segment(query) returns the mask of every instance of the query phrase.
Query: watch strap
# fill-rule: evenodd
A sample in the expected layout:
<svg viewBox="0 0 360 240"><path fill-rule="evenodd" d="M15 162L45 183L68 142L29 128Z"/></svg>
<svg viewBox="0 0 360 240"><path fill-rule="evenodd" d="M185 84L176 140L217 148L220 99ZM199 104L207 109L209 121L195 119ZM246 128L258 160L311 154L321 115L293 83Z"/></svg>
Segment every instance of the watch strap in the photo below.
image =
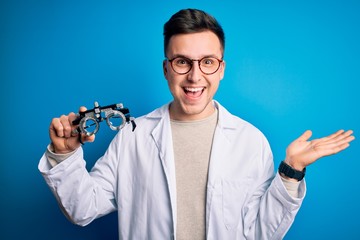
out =
<svg viewBox="0 0 360 240"><path fill-rule="evenodd" d="M299 181L301 181L304 177L306 172L306 168L303 169L303 171L299 171L293 168L289 165L282 161L279 166L279 170L278 168L279 173L280 173L287 177L295 179Z"/></svg>

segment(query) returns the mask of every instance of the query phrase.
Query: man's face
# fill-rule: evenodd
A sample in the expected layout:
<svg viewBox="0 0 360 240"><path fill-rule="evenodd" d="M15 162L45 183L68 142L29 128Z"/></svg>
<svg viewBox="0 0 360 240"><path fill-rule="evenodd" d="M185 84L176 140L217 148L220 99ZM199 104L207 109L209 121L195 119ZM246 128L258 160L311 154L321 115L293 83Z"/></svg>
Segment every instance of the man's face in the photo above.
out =
<svg viewBox="0 0 360 240"><path fill-rule="evenodd" d="M204 74L199 68L199 65L197 61L193 62L191 70L187 73L182 75L177 73L172 69L171 64L168 60L164 60L163 65L164 75L168 82L169 87L174 99L170 106L170 118L176 120L196 120L205 118L211 115L214 111L212 100L218 88L220 80L224 77L225 62L221 62L218 71L213 74L209 75ZM172 59L176 57L181 56L191 59L201 59L205 57L214 57L218 59L222 59L223 52L218 38L211 30L198 33L182 34L175 35L170 38L169 44L166 53L168 59Z"/></svg>

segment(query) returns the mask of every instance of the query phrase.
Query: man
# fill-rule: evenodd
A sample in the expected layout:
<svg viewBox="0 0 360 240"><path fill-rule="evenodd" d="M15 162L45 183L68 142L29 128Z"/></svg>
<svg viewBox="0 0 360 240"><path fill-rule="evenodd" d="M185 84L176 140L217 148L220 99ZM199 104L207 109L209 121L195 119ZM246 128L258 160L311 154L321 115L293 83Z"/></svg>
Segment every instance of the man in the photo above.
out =
<svg viewBox="0 0 360 240"><path fill-rule="evenodd" d="M50 126L51 143L39 164L39 169L59 202L66 216L76 224L86 225L96 218L117 210L119 222L119 239L282 239L291 225L300 207L306 191L304 177L306 167L321 157L336 153L348 147L353 138L352 131L339 131L327 137L310 141L311 132L307 131L287 147L286 157L275 176L271 150L267 140L260 131L250 124L231 114L213 98L224 75L225 68L224 53L225 40L222 28L214 18L202 11L194 9L186 9L175 13L164 26L164 49L166 58L163 62L164 73L174 100L146 115L136 119L137 128L133 133L130 125L126 126L114 138L104 156L98 160L90 173L86 170L79 138L72 123L77 116L73 113L53 119ZM94 135L90 136L79 136L83 142L94 141Z"/></svg>

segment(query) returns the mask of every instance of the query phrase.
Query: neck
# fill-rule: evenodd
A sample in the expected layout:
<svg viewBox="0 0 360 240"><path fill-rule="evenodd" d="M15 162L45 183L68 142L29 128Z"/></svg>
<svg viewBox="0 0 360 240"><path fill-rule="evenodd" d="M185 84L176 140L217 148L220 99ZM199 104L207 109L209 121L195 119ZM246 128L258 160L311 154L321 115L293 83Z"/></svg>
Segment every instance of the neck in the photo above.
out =
<svg viewBox="0 0 360 240"><path fill-rule="evenodd" d="M170 119L178 121L191 121L200 120L206 118L210 116L214 113L215 109L215 107L212 101L208 103L208 105L201 109L192 106L188 108L179 106L178 107L176 102L172 102L169 107Z"/></svg>

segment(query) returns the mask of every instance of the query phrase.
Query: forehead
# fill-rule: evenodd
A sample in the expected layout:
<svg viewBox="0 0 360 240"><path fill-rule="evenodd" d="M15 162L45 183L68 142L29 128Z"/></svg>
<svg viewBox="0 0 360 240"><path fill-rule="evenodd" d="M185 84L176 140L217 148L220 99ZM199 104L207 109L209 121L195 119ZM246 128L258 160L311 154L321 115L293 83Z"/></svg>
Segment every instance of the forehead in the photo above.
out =
<svg viewBox="0 0 360 240"><path fill-rule="evenodd" d="M180 55L185 56L191 58L199 58L205 56L215 56L221 58L222 56L222 49L220 41L216 34L210 31L206 31L202 32L183 34L178 34L171 37L169 43L167 50L167 57L171 58L175 56Z"/></svg>

